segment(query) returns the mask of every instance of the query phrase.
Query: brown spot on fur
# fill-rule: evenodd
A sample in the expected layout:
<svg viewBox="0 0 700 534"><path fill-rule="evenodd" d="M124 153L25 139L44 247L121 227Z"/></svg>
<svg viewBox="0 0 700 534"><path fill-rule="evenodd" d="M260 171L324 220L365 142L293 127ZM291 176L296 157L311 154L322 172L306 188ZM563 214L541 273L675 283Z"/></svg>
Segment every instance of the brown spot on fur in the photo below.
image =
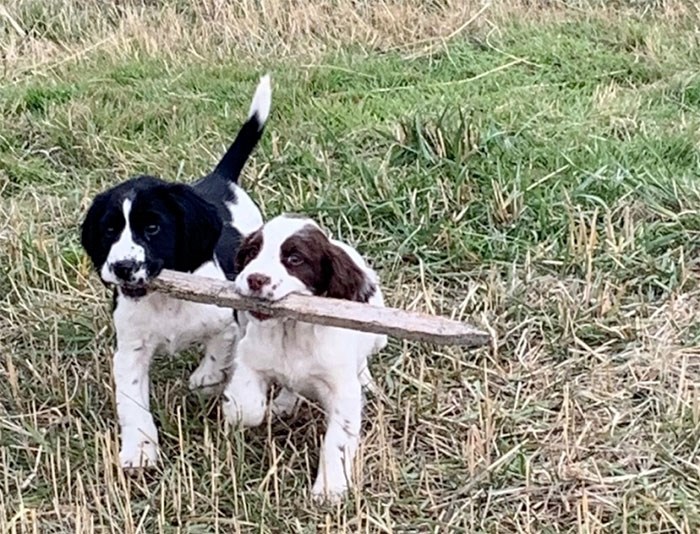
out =
<svg viewBox="0 0 700 534"><path fill-rule="evenodd" d="M249 263L258 255L262 247L263 239L262 229L259 229L245 237L237 253L235 260L235 268L237 273L240 273L245 267Z"/></svg>
<svg viewBox="0 0 700 534"><path fill-rule="evenodd" d="M342 426L342 430L346 433L345 434L352 438L355 435L353 431L352 433L351 427L351 423L348 419L344 419Z"/></svg>
<svg viewBox="0 0 700 534"><path fill-rule="evenodd" d="M280 259L288 273L302 281L314 294L339 299L367 302L375 292L375 286L361 269L343 249L332 243L322 231L313 225L308 225L283 241L280 252Z"/></svg>

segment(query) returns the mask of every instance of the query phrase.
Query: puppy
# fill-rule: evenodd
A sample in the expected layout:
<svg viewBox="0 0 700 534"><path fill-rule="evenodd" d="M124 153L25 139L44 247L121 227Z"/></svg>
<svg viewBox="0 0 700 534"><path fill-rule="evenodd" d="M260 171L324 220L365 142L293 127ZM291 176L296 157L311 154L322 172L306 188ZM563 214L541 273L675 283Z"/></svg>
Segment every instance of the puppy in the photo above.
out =
<svg viewBox="0 0 700 534"><path fill-rule="evenodd" d="M230 309L180 300L148 290L148 283L164 269L188 272L217 279L235 279L235 255L243 236L263 224L260 210L238 183L239 173L261 137L270 110L271 92L269 76L263 76L253 97L248 117L233 143L213 171L192 185L167 182L151 176L133 178L96 196L82 224L81 243L104 283L113 287L113 317L117 340L113 363L117 409L121 433L120 463L125 469L154 465L158 457L158 435L149 406L149 366L154 353L162 350L172 353L195 343L205 344L205 355L189 381L190 388L210 392L225 382L231 365L239 328Z"/></svg>
<svg viewBox="0 0 700 534"><path fill-rule="evenodd" d="M339 501L351 484L352 464L359 441L362 404L362 386L371 386L373 381L366 363L370 355L384 348L387 342L386 336L300 322L290 319L276 319L254 312L246 312L250 321L237 349L233 373L224 393L223 409L228 422L245 426L259 425L266 415L268 386L273 382L285 387L272 404L272 412L281 415L290 413L298 395L318 400L327 413L327 430L321 452L317 477L312 489L314 500ZM284 215L273 219L244 239L236 258L239 273L235 280L236 290L242 295L275 301L291 293L322 296L384 306L383 298L376 274L352 247L331 239L310 219Z"/></svg>

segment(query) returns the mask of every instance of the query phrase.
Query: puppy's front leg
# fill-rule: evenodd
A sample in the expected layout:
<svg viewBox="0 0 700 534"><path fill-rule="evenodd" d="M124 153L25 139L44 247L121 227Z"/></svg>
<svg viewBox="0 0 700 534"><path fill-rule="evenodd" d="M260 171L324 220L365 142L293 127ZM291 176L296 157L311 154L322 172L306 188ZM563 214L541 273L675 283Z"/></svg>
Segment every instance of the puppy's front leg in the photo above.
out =
<svg viewBox="0 0 700 534"><path fill-rule="evenodd" d="M192 374L189 381L190 391L199 391L205 394L211 394L223 390L229 377L234 357L234 352L239 330L238 326L233 323L206 343L205 354L198 367Z"/></svg>
<svg viewBox="0 0 700 534"><path fill-rule="evenodd" d="M120 465L126 469L145 467L155 465L158 457L158 435L149 406L149 369L154 350L144 344L122 348L119 344L113 360L113 370L115 385L117 410L121 431Z"/></svg>
<svg viewBox="0 0 700 534"><path fill-rule="evenodd" d="M360 380L356 379L338 385L338 389L324 402L328 417L327 430L321 452L320 457L317 477L312 489L312 497L318 502L328 501L337 502L341 500L352 483L352 472L353 460L359 443L362 403Z"/></svg>
<svg viewBox="0 0 700 534"><path fill-rule="evenodd" d="M245 427L252 427L260 425L264 419L267 406L267 391L268 385L265 379L245 362L244 342L241 342L234 366L233 373L224 391L223 413L230 424Z"/></svg>

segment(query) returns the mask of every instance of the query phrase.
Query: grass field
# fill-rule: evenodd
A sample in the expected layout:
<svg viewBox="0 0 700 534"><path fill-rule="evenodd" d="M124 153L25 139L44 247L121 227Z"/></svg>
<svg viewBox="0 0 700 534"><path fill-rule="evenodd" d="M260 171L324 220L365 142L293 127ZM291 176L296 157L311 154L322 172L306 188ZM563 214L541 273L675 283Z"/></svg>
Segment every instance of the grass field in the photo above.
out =
<svg viewBox="0 0 700 534"><path fill-rule="evenodd" d="M134 2L8 0L0 15L0 533L175 532L697 532L700 528L700 262L700 15L693 1L496 1L488 7L472 0L279 0ZM164 462L155 474L126 478L115 465L117 430L110 370L113 340L108 297L79 247L77 228L94 193L139 172L186 181L209 170L237 131L259 76L268 70L274 79L273 110L265 137L245 171L244 183L269 216L285 211L307 212L362 251L380 272L390 305L472 320L495 334L493 346L474 352L394 341L372 364L382 392L367 403L356 493L340 508L314 508L308 496L324 424L319 412L242 433L224 429L217 402L187 393L187 379L197 362L197 351L158 360L152 371L154 413L161 431Z"/></svg>

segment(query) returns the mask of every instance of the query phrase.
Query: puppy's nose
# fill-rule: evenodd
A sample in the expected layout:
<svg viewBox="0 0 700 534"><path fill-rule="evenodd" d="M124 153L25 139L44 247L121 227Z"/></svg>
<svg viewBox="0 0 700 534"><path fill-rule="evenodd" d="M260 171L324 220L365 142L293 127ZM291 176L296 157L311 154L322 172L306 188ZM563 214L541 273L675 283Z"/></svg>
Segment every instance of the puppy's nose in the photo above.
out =
<svg viewBox="0 0 700 534"><path fill-rule="evenodd" d="M251 291L256 292L260 291L264 286L270 283L271 279L269 276L259 273L252 273L247 278L247 282L249 287Z"/></svg>
<svg viewBox="0 0 700 534"><path fill-rule="evenodd" d="M137 266L136 262L132 260L122 260L124 261L119 261L112 264L112 269L114 273L117 278L123 281L130 281L133 274L136 270Z"/></svg>

